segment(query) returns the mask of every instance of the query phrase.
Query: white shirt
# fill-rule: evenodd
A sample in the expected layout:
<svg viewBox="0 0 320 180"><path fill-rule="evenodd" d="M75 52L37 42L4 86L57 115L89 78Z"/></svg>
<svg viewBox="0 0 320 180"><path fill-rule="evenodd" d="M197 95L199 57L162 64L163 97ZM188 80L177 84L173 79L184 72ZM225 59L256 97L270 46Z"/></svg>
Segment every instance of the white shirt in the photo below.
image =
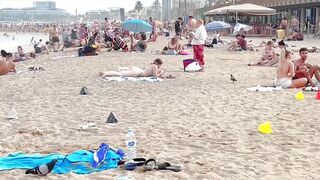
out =
<svg viewBox="0 0 320 180"><path fill-rule="evenodd" d="M207 40L207 33L205 28L204 25L201 25L201 26L197 28L191 43L193 45L204 45L205 43L206 38Z"/></svg>

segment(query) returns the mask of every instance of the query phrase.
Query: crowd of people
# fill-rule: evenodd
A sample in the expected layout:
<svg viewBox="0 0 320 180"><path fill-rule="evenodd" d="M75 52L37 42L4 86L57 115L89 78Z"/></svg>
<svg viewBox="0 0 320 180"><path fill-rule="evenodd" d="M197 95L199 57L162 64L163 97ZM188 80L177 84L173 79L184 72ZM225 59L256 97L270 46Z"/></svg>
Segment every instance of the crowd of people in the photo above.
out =
<svg viewBox="0 0 320 180"><path fill-rule="evenodd" d="M174 23L166 20L160 28L151 16L148 21L152 28L149 38L145 32L134 33L123 30L116 21L111 21L106 17L103 23L96 21L90 26L84 23L74 24L68 26L64 26L56 24L46 26L48 30L49 41L43 42L41 39L36 43L33 37L30 43L34 44L35 51L30 53L26 53L21 46L17 46L17 52L13 53L9 53L3 50L1 51L0 74L2 75L11 71L15 73L15 62L24 61L33 58L38 54L47 54L51 52L63 51L64 48L73 47L78 47L78 56L92 56L101 54L101 48L108 48L107 52L120 50L124 52L134 51L141 52L145 52L149 43L156 42L159 35L163 35L162 31L170 33L175 32L174 36L168 41L167 45L162 50L162 54L169 55L177 55L186 53L188 47L192 47L194 60L198 63L203 71L205 66L204 57L204 48L212 44L206 44L208 37L203 20L196 20L193 16L189 16L188 20L185 24L181 17L177 19ZM292 53L287 50L284 40L277 42L275 38L269 41L263 41L259 46L264 48L262 55L256 62L248 64L250 66L277 66L277 79L274 85L286 88L292 87L299 88L307 85L316 86L312 79L314 76L320 82L320 69L319 65L312 65L306 62L308 55L308 49L304 48L300 48L300 59L292 62L291 57ZM128 70L119 72L111 71L98 73L100 77L117 76L142 77L150 76L163 77L164 71L160 70L160 67L163 63L161 59L156 59L150 66L144 69L134 67ZM242 51L253 50L253 45L247 42L245 35L237 34L234 41L228 44L227 51ZM291 29L292 34L287 40L296 39L296 33L300 33L299 26L299 22L296 18L292 18L289 24L285 17L278 28L283 29ZM184 38L188 39L186 45L179 42ZM215 43L222 42L220 39L214 38Z"/></svg>

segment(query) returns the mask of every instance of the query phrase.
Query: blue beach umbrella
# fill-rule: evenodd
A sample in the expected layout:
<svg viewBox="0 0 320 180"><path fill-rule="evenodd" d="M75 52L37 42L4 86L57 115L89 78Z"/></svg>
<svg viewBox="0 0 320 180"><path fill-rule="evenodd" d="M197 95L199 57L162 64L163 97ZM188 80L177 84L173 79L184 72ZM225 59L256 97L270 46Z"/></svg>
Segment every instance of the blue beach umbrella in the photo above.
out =
<svg viewBox="0 0 320 180"><path fill-rule="evenodd" d="M130 20L126 21L123 23L122 24L122 28L127 31L136 32L151 32L152 30L152 26L148 23L147 22L142 20L134 19L135 20Z"/></svg>
<svg viewBox="0 0 320 180"><path fill-rule="evenodd" d="M231 28L231 25L222 21L215 21L208 23L205 27L207 31L213 31L220 30L228 28Z"/></svg>

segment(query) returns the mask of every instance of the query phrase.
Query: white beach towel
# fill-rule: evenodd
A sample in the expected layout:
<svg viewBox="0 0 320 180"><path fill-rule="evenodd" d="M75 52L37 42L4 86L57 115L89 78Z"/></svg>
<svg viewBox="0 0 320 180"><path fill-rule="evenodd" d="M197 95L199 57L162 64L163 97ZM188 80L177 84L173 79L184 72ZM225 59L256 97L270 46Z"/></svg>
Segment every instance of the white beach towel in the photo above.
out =
<svg viewBox="0 0 320 180"><path fill-rule="evenodd" d="M69 58L79 57L80 56L72 55L66 55L64 56L57 56L52 58L52 60L62 59Z"/></svg>
<svg viewBox="0 0 320 180"><path fill-rule="evenodd" d="M153 82L159 82L163 81L163 79L152 77L106 77L105 80L108 81L115 81L119 82L128 81L139 82L137 81Z"/></svg>
<svg viewBox="0 0 320 180"><path fill-rule="evenodd" d="M278 91L282 89L282 87L278 87L266 86L262 87L258 85L259 86L247 88L247 90L257 92L269 92Z"/></svg>

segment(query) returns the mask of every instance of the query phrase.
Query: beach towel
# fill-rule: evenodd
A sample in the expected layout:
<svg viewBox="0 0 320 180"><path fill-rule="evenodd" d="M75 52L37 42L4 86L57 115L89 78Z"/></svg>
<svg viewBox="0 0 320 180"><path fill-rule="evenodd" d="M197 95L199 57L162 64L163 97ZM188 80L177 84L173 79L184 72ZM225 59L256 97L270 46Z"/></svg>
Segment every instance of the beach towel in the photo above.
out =
<svg viewBox="0 0 320 180"><path fill-rule="evenodd" d="M257 92L269 92L278 91L282 89L282 87L266 86L261 86L257 85L259 86L247 88L247 90Z"/></svg>
<svg viewBox="0 0 320 180"><path fill-rule="evenodd" d="M128 81L139 82L137 81L150 82L160 82L164 80L160 78L150 77L106 77L105 80L108 81L115 81L119 82Z"/></svg>
<svg viewBox="0 0 320 180"><path fill-rule="evenodd" d="M30 154L18 153L10 154L5 157L0 157L0 171L6 170L19 169L30 169L40 165L45 164L52 161L52 160L57 159L58 161L54 167L52 172L58 174L64 174L72 172L78 174L89 174L93 172L97 172L117 167L118 163L122 158L117 154L111 150L108 150L106 157L104 161L100 166L96 168L92 168L91 165L94 161L93 156L94 152L85 150L78 150L66 156L61 154L55 153L47 155L35 154Z"/></svg>

